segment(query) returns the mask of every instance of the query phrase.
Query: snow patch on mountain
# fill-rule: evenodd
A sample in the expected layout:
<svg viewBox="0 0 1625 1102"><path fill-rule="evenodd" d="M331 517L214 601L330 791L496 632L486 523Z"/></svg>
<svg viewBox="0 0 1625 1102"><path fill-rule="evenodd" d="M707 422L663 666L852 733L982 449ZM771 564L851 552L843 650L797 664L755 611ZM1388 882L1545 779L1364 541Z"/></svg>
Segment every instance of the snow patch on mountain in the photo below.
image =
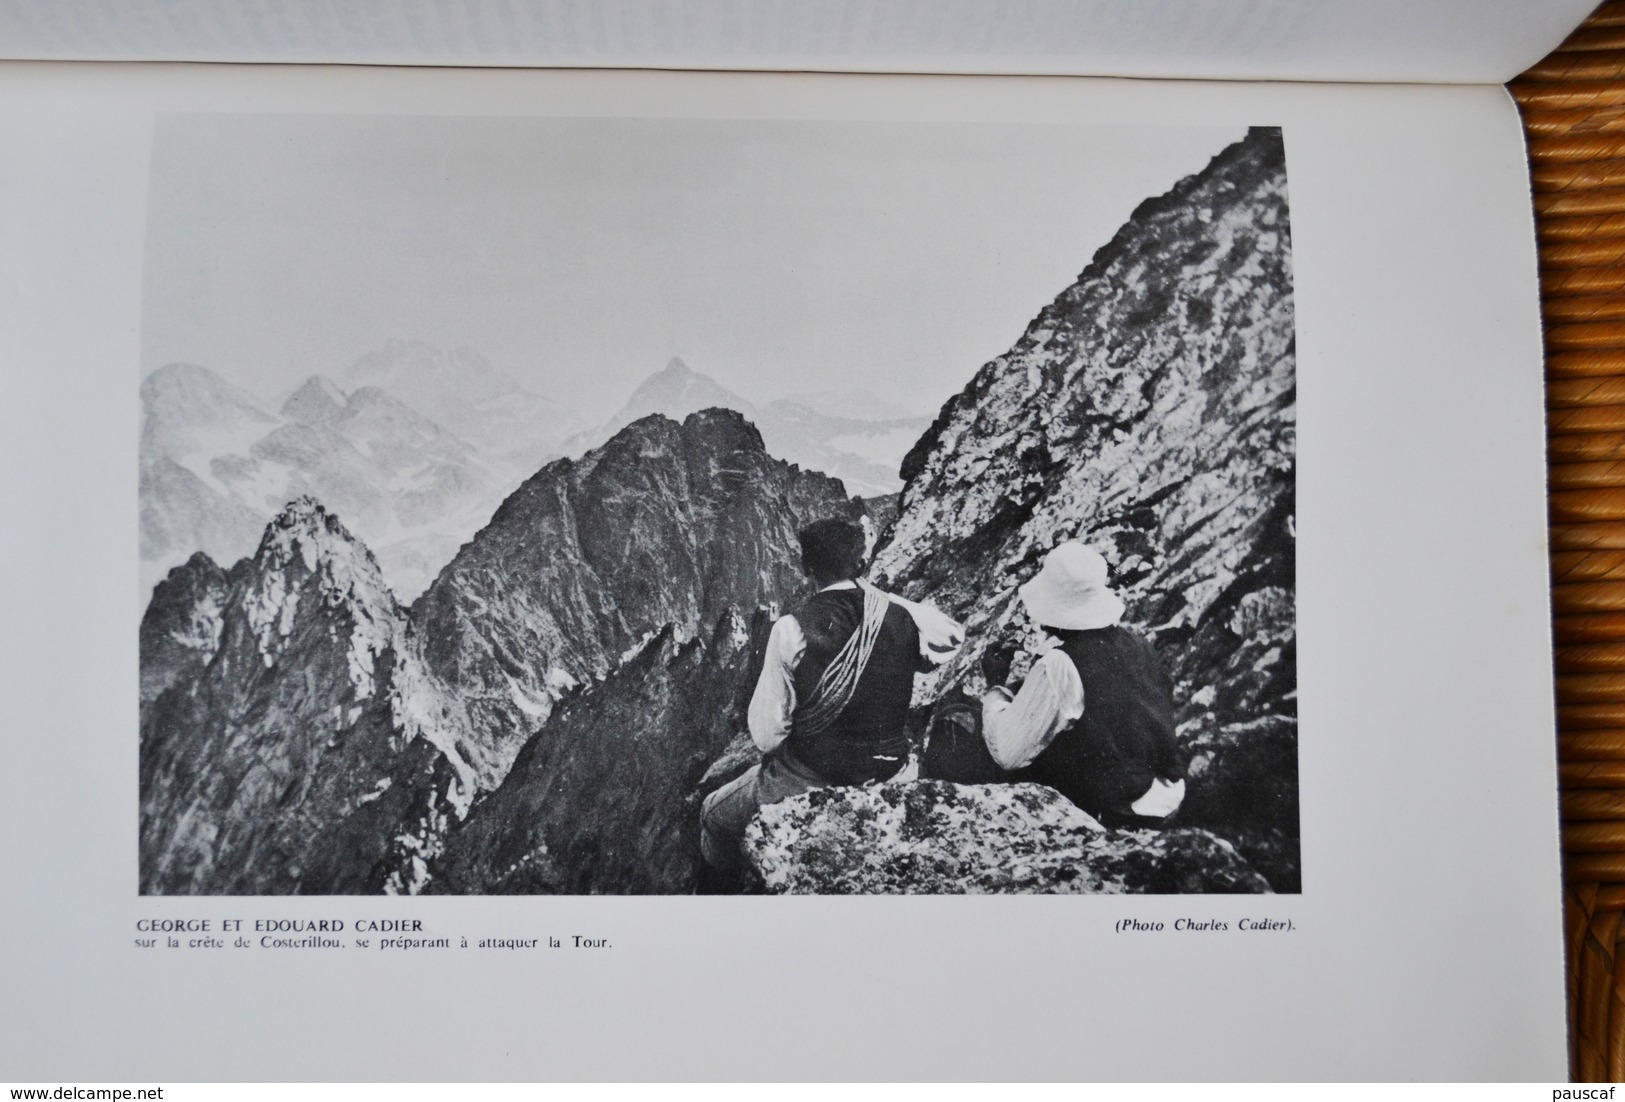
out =
<svg viewBox="0 0 1625 1102"><path fill-rule="evenodd" d="M198 549L227 564L253 552L265 524L291 499L310 495L338 514L372 548L393 590L403 600L414 599L465 542L487 522L499 501L550 455L568 418L541 410L543 400L517 388L470 351L446 355L418 342L392 342L352 371L361 381L349 394L326 375L311 375L285 399L278 417L267 414L253 395L197 365L171 365L153 372L143 384L144 421L141 458L142 578L149 586ZM448 417L475 434L481 446L441 422ZM385 384L399 385L428 407L404 399Z"/></svg>
<svg viewBox="0 0 1625 1102"><path fill-rule="evenodd" d="M255 631L264 663L269 667L295 624L301 593L312 578L324 607L341 613L348 622L347 667L354 700L366 701L378 691L377 676L381 663L389 663L389 710L405 741L420 738L437 747L458 778L447 798L462 815L479 789L498 780L496 763L468 751L480 741L471 737L465 713L425 665L412 638L406 616L393 597L368 549L346 531L338 519L312 498L300 498L290 504L268 527L255 561L258 583L244 598L244 608Z"/></svg>
<svg viewBox="0 0 1625 1102"><path fill-rule="evenodd" d="M169 632L170 638L185 648L196 651L206 660L218 650L224 625L222 613L222 595L217 591L208 591L189 610L185 627Z"/></svg>

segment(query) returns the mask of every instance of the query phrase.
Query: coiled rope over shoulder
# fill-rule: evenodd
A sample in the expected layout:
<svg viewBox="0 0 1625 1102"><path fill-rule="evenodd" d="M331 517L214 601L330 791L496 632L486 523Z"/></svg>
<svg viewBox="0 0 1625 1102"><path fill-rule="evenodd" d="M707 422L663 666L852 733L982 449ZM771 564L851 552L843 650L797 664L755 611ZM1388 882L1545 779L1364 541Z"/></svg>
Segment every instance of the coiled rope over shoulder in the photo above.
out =
<svg viewBox="0 0 1625 1102"><path fill-rule="evenodd" d="M817 735L828 729L850 702L860 679L870 659L890 602L886 595L864 581L857 581L864 598L862 622L828 664L809 697L795 709L792 726L798 734Z"/></svg>

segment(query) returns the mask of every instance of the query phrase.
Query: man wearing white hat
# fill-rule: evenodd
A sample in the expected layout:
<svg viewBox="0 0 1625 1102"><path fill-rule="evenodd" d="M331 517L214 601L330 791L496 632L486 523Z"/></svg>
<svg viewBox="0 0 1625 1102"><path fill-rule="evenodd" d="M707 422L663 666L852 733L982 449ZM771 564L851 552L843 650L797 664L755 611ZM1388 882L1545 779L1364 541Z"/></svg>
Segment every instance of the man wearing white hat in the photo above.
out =
<svg viewBox="0 0 1625 1102"><path fill-rule="evenodd" d="M1030 616L1059 642L1035 663L1017 694L1000 685L1008 674L1010 656L989 655L983 659L990 689L982 700L983 736L991 756L1001 767L1018 772L1013 779L1048 784L1107 826L1154 825L1176 812L1185 793L1185 761L1175 741L1172 684L1147 639L1120 624L1125 604L1107 585L1107 564L1101 555L1075 540L1050 550L1039 573L1019 589L1021 599Z"/></svg>

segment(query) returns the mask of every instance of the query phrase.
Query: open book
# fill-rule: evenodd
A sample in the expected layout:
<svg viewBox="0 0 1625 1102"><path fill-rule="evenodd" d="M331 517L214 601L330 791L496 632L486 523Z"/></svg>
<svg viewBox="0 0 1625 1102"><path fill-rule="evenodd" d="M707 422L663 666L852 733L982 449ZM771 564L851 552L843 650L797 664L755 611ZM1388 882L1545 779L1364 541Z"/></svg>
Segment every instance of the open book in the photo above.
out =
<svg viewBox="0 0 1625 1102"><path fill-rule="evenodd" d="M510 7L493 3L352 23L326 7L117 14L75 3L1 23L0 190L5 377L6 847L4 1066L35 1079L1015 1078L1092 1079L1546 1078L1566 1075L1546 576L1541 349L1528 178L1507 79L1559 41L1584 7L1168 5L1126 18L1108 4L1035 5L1006 20L907 5ZM295 66L123 64L119 61L343 62Z"/></svg>

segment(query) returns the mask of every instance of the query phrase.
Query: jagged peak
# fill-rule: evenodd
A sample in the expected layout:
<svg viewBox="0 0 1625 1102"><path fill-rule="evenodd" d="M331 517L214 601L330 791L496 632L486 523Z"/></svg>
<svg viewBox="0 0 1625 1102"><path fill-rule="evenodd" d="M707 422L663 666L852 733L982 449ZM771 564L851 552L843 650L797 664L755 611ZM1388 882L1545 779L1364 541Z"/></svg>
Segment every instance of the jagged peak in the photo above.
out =
<svg viewBox="0 0 1625 1102"><path fill-rule="evenodd" d="M280 413L285 418L303 423L330 421L344 410L348 400L345 394L334 382L319 374L313 374L291 393L281 407Z"/></svg>
<svg viewBox="0 0 1625 1102"><path fill-rule="evenodd" d="M173 568L169 571L168 576L172 577L185 572L224 575L224 569L206 552L200 550L193 553L184 563Z"/></svg>
<svg viewBox="0 0 1625 1102"><path fill-rule="evenodd" d="M664 368L648 377L634 391L623 410L623 416L636 411L641 406L666 401L685 403L699 395L706 405L728 406L746 411L754 409L752 405L723 386L710 376L692 369L679 357L673 357Z"/></svg>
<svg viewBox="0 0 1625 1102"><path fill-rule="evenodd" d="M168 624L169 635L188 646L210 633L190 632L175 633L173 621L178 616L190 617L202 606L208 605L212 616L218 613L221 594L229 582L227 573L206 553L198 551L183 563L174 567L156 585L142 622L143 635L153 624ZM218 630L214 630L210 650L218 640Z"/></svg>
<svg viewBox="0 0 1625 1102"><path fill-rule="evenodd" d="M458 777L447 795L460 816L465 813L479 782L478 769L458 745L468 740L467 719L459 706L447 707L445 689L424 665L409 639L406 615L383 579L372 553L317 499L306 494L288 503L267 527L240 602L264 666L273 667L291 638L310 617L343 640L347 670L355 702L386 692L392 719L408 740L421 737L438 747ZM381 686L376 673L380 660L390 658L388 678Z"/></svg>
<svg viewBox="0 0 1625 1102"><path fill-rule="evenodd" d="M267 526L253 563L254 575L244 596L244 606L264 663L271 667L295 627L299 606L313 588L322 608L341 610L352 622L350 673L359 699L370 696L374 690L372 663L404 626L404 618L369 549L347 531L338 518L308 494L290 502Z"/></svg>
<svg viewBox="0 0 1625 1102"><path fill-rule="evenodd" d="M702 429L713 424L724 424L749 427L752 423L744 413L730 407L707 407L689 414L681 421L684 428L689 430Z"/></svg>
<svg viewBox="0 0 1625 1102"><path fill-rule="evenodd" d="M309 572L316 572L323 561L349 564L369 575L378 575L376 586L387 592L371 551L345 527L338 517L312 495L302 495L288 503L267 525L255 558L255 563L263 569L284 567L297 552Z"/></svg>
<svg viewBox="0 0 1625 1102"><path fill-rule="evenodd" d="M728 450L747 450L767 452L760 432L752 420L738 410L726 407L709 407L690 414L682 421L682 432L686 437L711 442L725 442Z"/></svg>
<svg viewBox="0 0 1625 1102"><path fill-rule="evenodd" d="M272 521L272 527L289 528L314 525L325 526L331 523L338 524L337 518L313 495L305 494L289 501Z"/></svg>
<svg viewBox="0 0 1625 1102"><path fill-rule="evenodd" d="M581 457L584 461L610 450L619 443L630 440L672 435L681 430L681 423L662 413L657 412L644 415L628 423L601 445Z"/></svg>

